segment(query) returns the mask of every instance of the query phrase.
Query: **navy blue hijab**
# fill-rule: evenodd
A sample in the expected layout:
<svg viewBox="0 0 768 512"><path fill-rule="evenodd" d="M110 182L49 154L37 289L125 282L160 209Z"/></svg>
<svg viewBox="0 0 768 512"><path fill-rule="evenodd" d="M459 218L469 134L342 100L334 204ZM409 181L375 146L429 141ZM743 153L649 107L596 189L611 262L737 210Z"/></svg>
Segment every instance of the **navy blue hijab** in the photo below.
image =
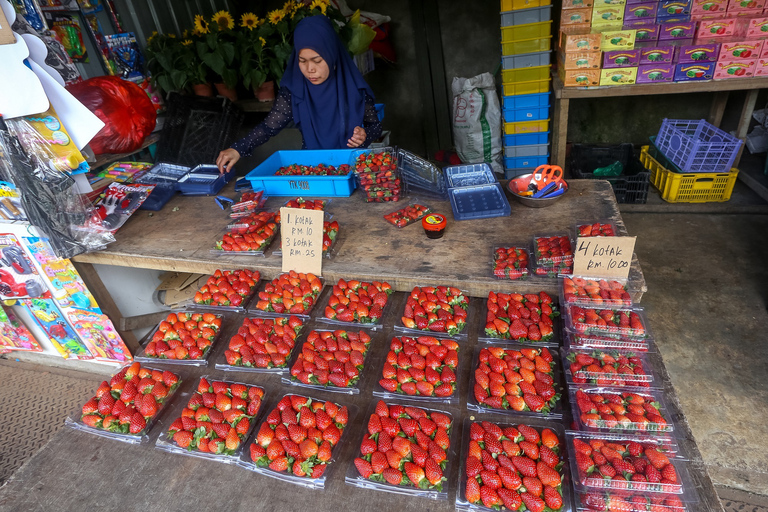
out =
<svg viewBox="0 0 768 512"><path fill-rule="evenodd" d="M339 37L334 30L329 19L322 14L302 19L297 25L294 35L294 48L281 82L281 87L286 87L292 95L293 120L302 133L306 149L338 149L347 148L348 139L352 136L355 126L363 126L366 93L373 98L373 93L354 63ZM305 48L313 50L325 60L329 68L329 76L322 84L314 84L306 79L299 68L298 53Z"/></svg>

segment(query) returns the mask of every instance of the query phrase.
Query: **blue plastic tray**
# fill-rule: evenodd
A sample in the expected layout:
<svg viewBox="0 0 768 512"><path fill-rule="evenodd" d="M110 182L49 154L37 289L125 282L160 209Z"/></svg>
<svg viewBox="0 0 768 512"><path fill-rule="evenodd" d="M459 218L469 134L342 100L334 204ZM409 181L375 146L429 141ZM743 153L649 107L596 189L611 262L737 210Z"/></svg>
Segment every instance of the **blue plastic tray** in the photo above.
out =
<svg viewBox="0 0 768 512"><path fill-rule="evenodd" d="M511 209L500 184L497 182L489 184L472 186L449 189L449 197L453 211L455 220L468 220L511 215Z"/></svg>
<svg viewBox="0 0 768 512"><path fill-rule="evenodd" d="M306 165L317 165L321 163L336 166L347 164L354 167L355 156L362 152L358 150L345 150L313 150L279 151L274 153L246 175L253 189L260 188L264 189L266 195L277 196L294 196L298 194L316 197L346 197L351 195L356 186L353 169L345 176L274 176L275 172L281 167L293 164Z"/></svg>
<svg viewBox="0 0 768 512"><path fill-rule="evenodd" d="M538 120L549 119L549 104L545 106L539 107L527 107L516 109L503 109L503 117L505 122L516 122Z"/></svg>
<svg viewBox="0 0 768 512"><path fill-rule="evenodd" d="M477 185L491 184L496 182L496 178L491 167L486 163L479 163L475 164L468 164L444 167L444 171L448 184L449 189L460 187L474 186Z"/></svg>
<svg viewBox="0 0 768 512"><path fill-rule="evenodd" d="M539 144L547 144L548 142L549 131L545 132L538 132L521 134L509 135L504 135L504 145L507 146L530 145Z"/></svg>
<svg viewBox="0 0 768 512"><path fill-rule="evenodd" d="M153 211L160 211L165 205L177 192L175 183L171 184L157 184L145 201L140 205L139 209Z"/></svg>
<svg viewBox="0 0 768 512"><path fill-rule="evenodd" d="M544 93L521 95L515 95L503 96L502 99L503 109L515 109L539 107L549 106L551 93Z"/></svg>
<svg viewBox="0 0 768 512"><path fill-rule="evenodd" d="M157 163L152 169L135 181L141 184L169 185L176 187L177 182L190 171L190 167L168 163Z"/></svg>
<svg viewBox="0 0 768 512"><path fill-rule="evenodd" d="M185 195L212 195L217 193L230 181L235 177L235 173L234 169L229 172L224 174L220 174L217 166L213 165L198 165L178 180L178 190Z"/></svg>
<svg viewBox="0 0 768 512"><path fill-rule="evenodd" d="M504 158L504 166L506 169L527 168L534 168L548 163L549 155L543 156L533 156L509 158Z"/></svg>

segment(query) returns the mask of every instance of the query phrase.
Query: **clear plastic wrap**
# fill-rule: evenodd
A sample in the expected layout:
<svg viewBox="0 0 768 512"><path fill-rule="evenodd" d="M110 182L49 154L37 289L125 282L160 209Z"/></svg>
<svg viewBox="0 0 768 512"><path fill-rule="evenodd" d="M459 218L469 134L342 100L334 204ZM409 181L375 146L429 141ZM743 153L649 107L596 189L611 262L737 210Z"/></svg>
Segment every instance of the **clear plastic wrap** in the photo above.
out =
<svg viewBox="0 0 768 512"><path fill-rule="evenodd" d="M222 315L209 312L195 311L179 311L170 313L146 338L147 342L136 357L136 361L147 362L160 362L171 364L194 366L207 366L207 359L214 345L221 334Z"/></svg>
<svg viewBox="0 0 768 512"><path fill-rule="evenodd" d="M317 321L331 324L352 327L365 327L375 329L382 328L382 320L391 308L393 300L392 296L393 290L388 282L371 282L340 279L334 286L328 286L329 290L321 300L319 310L323 312L322 316L318 315Z"/></svg>
<svg viewBox="0 0 768 512"><path fill-rule="evenodd" d="M650 337L637 339L621 336L586 335L563 331L565 346L568 347L592 349L608 349L631 350L638 352L657 352L656 346Z"/></svg>
<svg viewBox="0 0 768 512"><path fill-rule="evenodd" d="M572 347L562 351L566 380L567 384L585 384L624 388L629 387L641 387L646 388L657 387L661 384L656 381L652 368L644 354L629 351L598 349L579 349Z"/></svg>
<svg viewBox="0 0 768 512"><path fill-rule="evenodd" d="M429 333L430 335L457 337L464 339L467 337L465 330L469 313L470 302L467 294L455 287L449 286L425 286L423 287L416 287L407 295L403 315L395 324L395 329L407 333L418 335Z"/></svg>
<svg viewBox="0 0 768 512"><path fill-rule="evenodd" d="M609 236L618 236L619 232L615 224L610 221L600 221L593 223L579 223L574 226L574 240L580 237Z"/></svg>
<svg viewBox="0 0 768 512"><path fill-rule="evenodd" d="M569 387L570 399L575 424L580 431L613 432L631 434L671 434L674 430L674 423L664 404L661 393L657 390L628 390L574 385Z"/></svg>
<svg viewBox="0 0 768 512"><path fill-rule="evenodd" d="M506 280L524 280L528 278L530 274L529 265L530 264L529 251L527 248L520 246L495 246L493 249L493 274L497 279Z"/></svg>
<svg viewBox="0 0 768 512"><path fill-rule="evenodd" d="M414 203L390 213L384 215L384 219L397 227L401 228L421 219L423 217L433 211L430 207L416 203Z"/></svg>
<svg viewBox="0 0 768 512"><path fill-rule="evenodd" d="M220 353L219 358L215 364L216 370L273 373L284 373L288 371L290 358L295 348L299 335L304 327L304 319L293 315L289 317L266 318L262 317L246 317L237 331L230 339L226 350Z"/></svg>
<svg viewBox="0 0 768 512"><path fill-rule="evenodd" d="M561 304L573 304L592 307L609 306L632 306L633 302L628 290L628 279L607 279L591 277L582 277L574 275L565 275L560 277L560 294Z"/></svg>
<svg viewBox="0 0 768 512"><path fill-rule="evenodd" d="M287 314L293 314L301 316L309 316L315 306L322 291L324 280L310 273L300 273L292 270L278 276L271 281L265 283L249 307L249 311L259 315L276 316Z"/></svg>
<svg viewBox="0 0 768 512"><path fill-rule="evenodd" d="M555 320L560 314L550 295L543 291L530 294L495 292L491 291L486 302L486 316L485 323L480 326L479 339L500 340L508 340L523 343L529 343L553 346L558 345L559 330L555 325Z"/></svg>
<svg viewBox="0 0 768 512"><path fill-rule="evenodd" d="M190 307L212 310L234 311L239 312L245 311L246 307L256 292L261 275L258 270L240 269L238 270L218 270L211 276L207 280L196 293L191 302Z"/></svg>

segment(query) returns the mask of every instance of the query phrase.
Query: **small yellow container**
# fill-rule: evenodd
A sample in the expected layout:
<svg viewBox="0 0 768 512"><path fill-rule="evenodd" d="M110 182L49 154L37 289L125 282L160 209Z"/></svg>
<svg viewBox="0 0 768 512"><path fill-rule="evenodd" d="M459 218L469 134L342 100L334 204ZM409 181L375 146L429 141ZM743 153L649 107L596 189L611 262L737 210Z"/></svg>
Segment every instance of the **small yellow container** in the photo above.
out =
<svg viewBox="0 0 768 512"><path fill-rule="evenodd" d="M524 68L506 69L502 70L502 82L506 84L514 82L523 82L543 80L549 79L551 65L546 65L544 66L540 66Z"/></svg>
<svg viewBox="0 0 768 512"><path fill-rule="evenodd" d="M502 83L503 91L503 96L530 94L549 93L550 83L549 76L546 80L541 80L522 82Z"/></svg>
<svg viewBox="0 0 768 512"><path fill-rule="evenodd" d="M525 9L551 5L551 0L501 0L500 4L501 6L500 10L503 12L512 10Z"/></svg>
<svg viewBox="0 0 768 512"><path fill-rule="evenodd" d="M502 43L502 56L545 51L549 51L551 48L551 35L547 37L530 39L511 42Z"/></svg>
<svg viewBox="0 0 768 512"><path fill-rule="evenodd" d="M528 133L545 132L549 131L549 119L544 120L530 121L508 123L504 123L505 135L525 134Z"/></svg>
<svg viewBox="0 0 768 512"><path fill-rule="evenodd" d="M612 86L631 85L635 84L637 76L638 68L636 67L615 68L609 69L602 69L600 76L600 86Z"/></svg>
<svg viewBox="0 0 768 512"><path fill-rule="evenodd" d="M650 181L660 192L662 199L668 202L675 203L681 202L692 203L725 202L729 200L736 182L739 170L733 167L729 173L678 173L668 170L649 154L649 146L642 146L640 160L644 167L650 171Z"/></svg>
<svg viewBox="0 0 768 512"><path fill-rule="evenodd" d="M546 37L551 35L551 30L552 20L548 20L543 22L525 24L521 25L514 25L501 28L501 36L502 43L511 42L529 39Z"/></svg>

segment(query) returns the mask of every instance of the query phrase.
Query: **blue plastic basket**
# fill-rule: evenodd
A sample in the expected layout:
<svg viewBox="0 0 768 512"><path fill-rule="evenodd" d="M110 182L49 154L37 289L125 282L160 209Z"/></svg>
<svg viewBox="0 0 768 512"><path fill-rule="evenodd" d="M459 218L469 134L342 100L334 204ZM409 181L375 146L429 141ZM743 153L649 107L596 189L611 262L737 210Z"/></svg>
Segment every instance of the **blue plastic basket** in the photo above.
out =
<svg viewBox="0 0 768 512"><path fill-rule="evenodd" d="M729 172L736 156L742 144L740 140L736 138L703 120L676 120L664 119L656 139L656 145L664 155L684 172Z"/></svg>
<svg viewBox="0 0 768 512"><path fill-rule="evenodd" d="M520 95L502 96L503 110L539 107L548 107L550 104L550 92L543 93Z"/></svg>
<svg viewBox="0 0 768 512"><path fill-rule="evenodd" d="M548 119L549 117L549 105L539 107L527 107L516 109L503 109L503 118L505 122L517 122Z"/></svg>
<svg viewBox="0 0 768 512"><path fill-rule="evenodd" d="M548 142L549 131L544 132L538 132L519 134L504 135L504 146L532 145L537 144L547 144Z"/></svg>
<svg viewBox="0 0 768 512"><path fill-rule="evenodd" d="M357 150L298 150L294 151L277 151L248 173L246 177L251 184L252 188L263 188L266 195L277 196L294 196L298 194L307 196L324 197L346 197L351 195L355 188L356 183L353 170L343 176L274 176L275 172L281 167L293 164L306 165L317 165L321 163L336 166L347 164L354 167L355 156L363 151Z"/></svg>
<svg viewBox="0 0 768 512"><path fill-rule="evenodd" d="M527 168L534 168L548 163L549 155L543 156L530 156L526 157L504 158L504 166L506 169Z"/></svg>

